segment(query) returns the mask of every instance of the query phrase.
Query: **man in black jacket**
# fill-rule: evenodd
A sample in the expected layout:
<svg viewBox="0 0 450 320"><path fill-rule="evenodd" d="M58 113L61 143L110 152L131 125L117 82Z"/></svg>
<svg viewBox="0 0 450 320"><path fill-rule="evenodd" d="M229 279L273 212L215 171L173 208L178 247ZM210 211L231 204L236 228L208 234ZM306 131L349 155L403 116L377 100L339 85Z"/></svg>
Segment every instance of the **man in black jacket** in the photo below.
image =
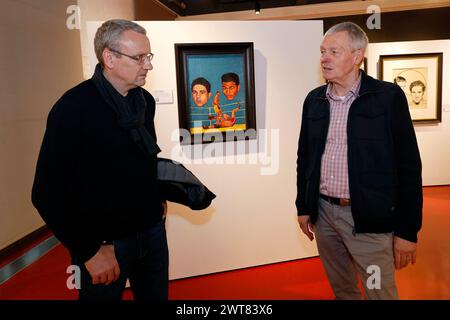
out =
<svg viewBox="0 0 450 320"><path fill-rule="evenodd" d="M376 80L359 70L368 41L364 31L355 24L346 22L332 27L325 35L320 48L322 73L328 84L311 91L306 98L304 104L298 150L297 171L297 196L296 203L300 228L312 241L315 235L320 256L335 295L337 299L361 299L361 293L358 287L358 274L362 279L364 292L367 299L398 299L393 271L416 261L417 234L421 227L422 205L421 160L405 94L398 85Z"/></svg>
<svg viewBox="0 0 450 320"><path fill-rule="evenodd" d="M152 299L165 300L168 296L168 250L163 216L166 207L157 187L157 156L159 152L153 120L155 112L155 101L147 91L141 88L145 83L147 72L153 68L151 62L153 56L145 29L135 23L124 20L111 20L104 23L97 31L94 42L96 55L99 62L92 78L67 91L58 101L49 113L46 130L38 160L32 194L33 203L55 236L69 249L73 263L81 269L80 299L120 299L128 277L136 299Z"/></svg>

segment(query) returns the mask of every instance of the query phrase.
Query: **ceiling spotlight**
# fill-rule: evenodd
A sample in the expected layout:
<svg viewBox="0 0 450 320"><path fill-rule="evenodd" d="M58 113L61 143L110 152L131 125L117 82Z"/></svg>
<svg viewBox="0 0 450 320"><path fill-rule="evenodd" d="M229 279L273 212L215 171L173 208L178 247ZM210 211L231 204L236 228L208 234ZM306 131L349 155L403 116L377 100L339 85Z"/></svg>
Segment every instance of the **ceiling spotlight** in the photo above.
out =
<svg viewBox="0 0 450 320"><path fill-rule="evenodd" d="M257 0L255 3L255 14L260 14L261 7L259 2Z"/></svg>
<svg viewBox="0 0 450 320"><path fill-rule="evenodd" d="M177 0L169 0L168 2L170 3L168 4L173 3L180 8L184 10L185 10L187 6L186 5L183 1Z"/></svg>

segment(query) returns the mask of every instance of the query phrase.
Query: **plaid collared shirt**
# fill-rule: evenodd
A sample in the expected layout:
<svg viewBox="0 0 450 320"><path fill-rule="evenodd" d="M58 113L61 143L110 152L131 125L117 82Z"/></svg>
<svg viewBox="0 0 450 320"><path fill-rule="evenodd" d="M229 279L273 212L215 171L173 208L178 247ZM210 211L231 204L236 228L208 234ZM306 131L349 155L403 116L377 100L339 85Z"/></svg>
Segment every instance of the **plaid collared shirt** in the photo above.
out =
<svg viewBox="0 0 450 320"><path fill-rule="evenodd" d="M347 138L347 122L349 109L354 100L358 97L361 83L361 74L358 79L347 94L343 97L338 96L332 92L332 84L328 84L326 94L328 100L330 105L330 121L325 149L321 161L321 170L320 193L333 197L340 198L350 198L348 177Z"/></svg>

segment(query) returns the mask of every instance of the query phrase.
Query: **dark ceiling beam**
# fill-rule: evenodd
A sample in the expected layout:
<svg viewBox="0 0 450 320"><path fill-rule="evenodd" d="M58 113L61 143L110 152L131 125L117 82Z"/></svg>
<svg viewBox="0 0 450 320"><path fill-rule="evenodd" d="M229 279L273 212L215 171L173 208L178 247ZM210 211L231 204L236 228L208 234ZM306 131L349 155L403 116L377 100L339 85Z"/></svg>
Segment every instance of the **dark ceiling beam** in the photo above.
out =
<svg viewBox="0 0 450 320"><path fill-rule="evenodd" d="M366 14L369 6L375 4L379 7L382 13L423 9L442 8L450 6L450 0L429 0L425 1L421 0L379 0L375 1L369 0L351 0L349 1L326 3L318 3L303 5L277 7L261 10L261 14L257 15L254 14L254 7L241 11L214 13L210 14L190 15L181 16L176 20L290 20L321 19L327 17L333 17Z"/></svg>
<svg viewBox="0 0 450 320"><path fill-rule="evenodd" d="M160 0L159 2L163 4L181 16L187 16L205 14L251 10L255 9L255 2L258 2L262 10L264 9L285 7L302 5L326 3L348 1L352 0L257 0L259 1L251 0L176 0Z"/></svg>

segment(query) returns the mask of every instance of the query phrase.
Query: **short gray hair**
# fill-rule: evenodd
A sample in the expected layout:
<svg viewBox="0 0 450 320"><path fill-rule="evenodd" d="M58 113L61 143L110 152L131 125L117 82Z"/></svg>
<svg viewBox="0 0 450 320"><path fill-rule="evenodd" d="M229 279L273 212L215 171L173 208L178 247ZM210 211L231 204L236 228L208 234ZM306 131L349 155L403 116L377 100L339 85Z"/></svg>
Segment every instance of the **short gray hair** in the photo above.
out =
<svg viewBox="0 0 450 320"><path fill-rule="evenodd" d="M113 19L105 22L99 27L96 33L94 40L94 47L96 56L99 62L103 65L103 61L102 54L104 49L107 48L114 50L120 51L120 48L118 42L123 32L130 30L146 35L146 30L141 26L133 22L128 20L118 19Z"/></svg>
<svg viewBox="0 0 450 320"><path fill-rule="evenodd" d="M347 32L351 40L352 50L364 49L365 50L368 44L368 38L364 30L356 24L351 22L342 22L328 29L324 36L325 37L332 34L343 31Z"/></svg>

